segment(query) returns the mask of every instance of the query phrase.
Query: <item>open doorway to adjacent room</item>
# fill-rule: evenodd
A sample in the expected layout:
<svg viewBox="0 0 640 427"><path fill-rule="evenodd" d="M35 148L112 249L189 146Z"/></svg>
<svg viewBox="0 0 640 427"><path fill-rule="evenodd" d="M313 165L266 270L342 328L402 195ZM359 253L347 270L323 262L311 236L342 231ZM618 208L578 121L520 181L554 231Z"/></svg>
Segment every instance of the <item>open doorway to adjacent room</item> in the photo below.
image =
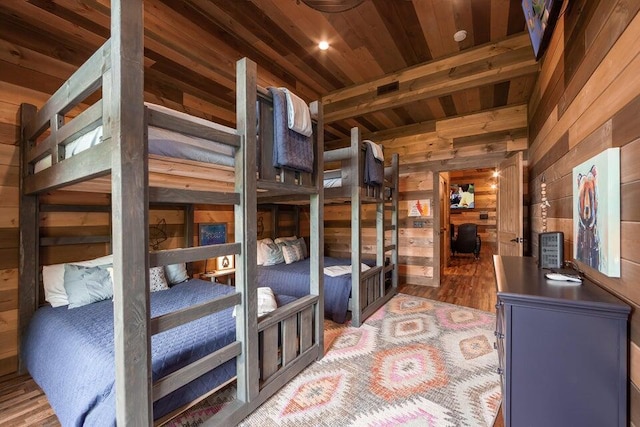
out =
<svg viewBox="0 0 640 427"><path fill-rule="evenodd" d="M518 153L507 158L493 159L488 158L471 161L458 165L444 165L441 169L433 171L434 204L434 267L433 272L434 284L440 286L441 277L447 274L473 274L480 264L476 261L480 257L490 257L494 254L513 255L522 256L523 240L523 181L522 154Z"/></svg>
<svg viewBox="0 0 640 427"><path fill-rule="evenodd" d="M440 181L439 194L441 198L440 217L441 243L441 277L450 273L457 274L467 270L473 270L478 264L478 258L493 255L497 236L497 169L493 167L469 169L440 172L439 183Z"/></svg>

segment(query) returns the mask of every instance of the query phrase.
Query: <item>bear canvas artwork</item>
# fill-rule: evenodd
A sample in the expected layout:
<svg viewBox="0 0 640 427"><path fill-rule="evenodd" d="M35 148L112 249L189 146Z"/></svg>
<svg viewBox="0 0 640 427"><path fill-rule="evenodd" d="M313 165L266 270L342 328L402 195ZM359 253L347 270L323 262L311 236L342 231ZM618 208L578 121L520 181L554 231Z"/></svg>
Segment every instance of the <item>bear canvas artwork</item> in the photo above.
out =
<svg viewBox="0 0 640 427"><path fill-rule="evenodd" d="M579 165L573 169L573 235L574 259L610 277L620 277L620 161L619 148L611 148Z"/></svg>

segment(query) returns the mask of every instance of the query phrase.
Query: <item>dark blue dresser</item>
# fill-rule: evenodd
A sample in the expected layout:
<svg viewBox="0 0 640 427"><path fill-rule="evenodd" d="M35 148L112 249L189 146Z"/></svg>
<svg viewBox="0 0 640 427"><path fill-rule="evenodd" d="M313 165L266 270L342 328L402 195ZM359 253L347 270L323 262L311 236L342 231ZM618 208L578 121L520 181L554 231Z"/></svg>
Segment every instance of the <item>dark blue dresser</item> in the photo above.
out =
<svg viewBox="0 0 640 427"><path fill-rule="evenodd" d="M504 420L507 427L627 426L627 392L628 318L631 307L587 279L581 284L558 285L546 280L545 271L538 268L534 258L520 257L493 256L497 287L497 306L496 339L502 383Z"/></svg>

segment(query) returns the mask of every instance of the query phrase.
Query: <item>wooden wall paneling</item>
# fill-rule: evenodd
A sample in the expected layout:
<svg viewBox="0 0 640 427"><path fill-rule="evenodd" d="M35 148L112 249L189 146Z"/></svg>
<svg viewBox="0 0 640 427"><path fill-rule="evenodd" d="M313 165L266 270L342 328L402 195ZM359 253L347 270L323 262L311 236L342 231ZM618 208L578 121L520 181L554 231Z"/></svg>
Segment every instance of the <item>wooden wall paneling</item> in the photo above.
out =
<svg viewBox="0 0 640 427"><path fill-rule="evenodd" d="M433 286L433 242L434 238L433 213L426 217L408 217L409 203L416 200L430 200L432 210L433 208L433 172L427 168L421 168L413 173L406 174L401 165L399 184L399 213L398 217L399 225L399 277L400 283ZM423 224L423 228L415 228L414 221L418 221Z"/></svg>
<svg viewBox="0 0 640 427"><path fill-rule="evenodd" d="M551 80L554 76L554 71L561 66L564 52L563 38L557 37L552 37L546 52L542 61L535 85L533 89L531 97L528 103L529 109L529 113L530 123L535 112L539 111L539 104L548 88ZM554 32L556 34L564 34L564 22L565 18L563 14L558 20ZM532 138L536 135L533 133ZM529 127L531 131L532 126Z"/></svg>
<svg viewBox="0 0 640 427"><path fill-rule="evenodd" d="M630 345L629 358L629 362L630 380L637 388L640 384L640 346L632 341Z"/></svg>
<svg viewBox="0 0 640 427"><path fill-rule="evenodd" d="M0 61L4 63L9 63L24 69L41 72L44 70L48 76L52 77L54 81L60 79L62 81L67 78L75 71L76 67L64 61L39 52L6 40L0 38ZM9 77L10 80L3 80L3 85L14 79L19 78L19 76L13 76L5 71L5 77ZM28 91L27 86L23 90ZM32 103L32 101L25 101Z"/></svg>
<svg viewBox="0 0 640 427"><path fill-rule="evenodd" d="M18 367L18 309L12 309L14 310L0 311L0 376L11 373L16 371Z"/></svg>
<svg viewBox="0 0 640 427"><path fill-rule="evenodd" d="M584 44L584 49L572 49L566 56L566 61L569 65L565 71L566 89L558 103L558 112L561 116L601 62L606 54L611 48L636 14L640 8L640 3L624 0L616 2L584 2L589 7L591 14L589 22L574 39Z"/></svg>
<svg viewBox="0 0 640 427"><path fill-rule="evenodd" d="M618 110L635 98L639 90L640 78L632 71L638 69L637 49L630 48L640 36L640 15L636 15L625 32L621 36L619 40L606 55L606 60L600 63L590 78L585 84L561 118L552 112L545 123L543 130L535 136L528 158L535 164L554 142L558 140L563 133L570 129L569 147L572 148L584 138L598 128Z"/></svg>
<svg viewBox="0 0 640 427"><path fill-rule="evenodd" d="M640 96L637 96L636 98L621 109L613 116L611 125L612 129L612 145L618 147L622 147L640 137L640 129L638 128L636 119L638 111L640 107ZM624 148L625 155L620 154L623 160L637 150L637 143L630 148Z"/></svg>

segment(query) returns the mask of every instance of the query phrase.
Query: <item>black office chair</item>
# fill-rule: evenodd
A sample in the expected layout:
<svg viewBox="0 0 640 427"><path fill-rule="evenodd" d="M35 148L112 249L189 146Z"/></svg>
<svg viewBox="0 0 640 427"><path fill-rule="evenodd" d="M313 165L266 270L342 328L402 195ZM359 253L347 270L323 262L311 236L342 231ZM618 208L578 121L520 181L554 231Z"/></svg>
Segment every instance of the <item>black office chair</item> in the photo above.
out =
<svg viewBox="0 0 640 427"><path fill-rule="evenodd" d="M451 249L452 254L461 253L473 253L476 259L479 259L479 257L481 246L481 241L480 237L477 233L477 225L472 223L466 223L458 226L457 236L452 240Z"/></svg>

